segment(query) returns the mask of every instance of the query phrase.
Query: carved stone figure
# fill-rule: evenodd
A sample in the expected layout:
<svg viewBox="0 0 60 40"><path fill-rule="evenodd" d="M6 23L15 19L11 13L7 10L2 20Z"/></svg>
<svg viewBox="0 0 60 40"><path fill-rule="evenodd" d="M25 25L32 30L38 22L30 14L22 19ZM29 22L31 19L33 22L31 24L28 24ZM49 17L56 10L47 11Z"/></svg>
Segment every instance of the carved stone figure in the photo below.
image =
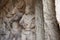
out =
<svg viewBox="0 0 60 40"><path fill-rule="evenodd" d="M26 5L26 4L22 2L26 0L23 0L21 3L21 1L15 4L13 8L11 9L13 10L7 11L7 12L6 16L2 19L4 19L4 23L6 28L9 32L6 36L9 36L7 37L6 38L5 40L35 40L35 22L34 24L35 20L34 10L35 12L34 7L35 6L30 5ZM6 9L6 10L8 9L4 8L2 9ZM25 8L25 6L26 6L26 7Z"/></svg>
<svg viewBox="0 0 60 40"><path fill-rule="evenodd" d="M11 32L8 39L6 40L21 40L21 29L18 23L19 22L14 22L13 21L12 26Z"/></svg>
<svg viewBox="0 0 60 40"><path fill-rule="evenodd" d="M34 1L30 0L25 0L26 5L25 12L25 13L19 23L20 23L21 26L22 24L22 29L21 36L21 40L35 40L35 13L34 15L35 10L33 9L35 9L33 3L32 2ZM29 1L29 2L28 3L28 1Z"/></svg>
<svg viewBox="0 0 60 40"><path fill-rule="evenodd" d="M35 21L34 19L34 15L30 15L28 14L29 15L24 14L20 22L21 25L23 25L22 31L21 36L22 34L22 39L20 40L35 40L35 31L34 28L35 30L35 25L34 21Z"/></svg>
<svg viewBox="0 0 60 40"><path fill-rule="evenodd" d="M5 23L7 28L11 29L11 28L13 21L19 21L21 18L23 13L20 13L16 8L12 10L13 11L9 13L5 16L7 17L4 17L4 23Z"/></svg>
<svg viewBox="0 0 60 40"><path fill-rule="evenodd" d="M20 31L19 20L20 20L23 13L21 13L15 8L10 14L6 14L8 15L4 18L5 25L7 28L9 32L10 30L9 37L5 40L11 40L15 39L16 40L20 40Z"/></svg>

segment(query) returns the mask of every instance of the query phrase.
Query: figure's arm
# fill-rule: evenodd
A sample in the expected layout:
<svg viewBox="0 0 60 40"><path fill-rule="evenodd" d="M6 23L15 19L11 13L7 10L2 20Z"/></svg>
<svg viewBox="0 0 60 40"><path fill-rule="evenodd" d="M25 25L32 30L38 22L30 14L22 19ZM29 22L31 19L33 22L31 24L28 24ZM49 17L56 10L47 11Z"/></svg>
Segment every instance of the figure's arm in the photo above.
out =
<svg viewBox="0 0 60 40"><path fill-rule="evenodd" d="M23 16L19 22L20 25L23 25L24 21L24 14Z"/></svg>

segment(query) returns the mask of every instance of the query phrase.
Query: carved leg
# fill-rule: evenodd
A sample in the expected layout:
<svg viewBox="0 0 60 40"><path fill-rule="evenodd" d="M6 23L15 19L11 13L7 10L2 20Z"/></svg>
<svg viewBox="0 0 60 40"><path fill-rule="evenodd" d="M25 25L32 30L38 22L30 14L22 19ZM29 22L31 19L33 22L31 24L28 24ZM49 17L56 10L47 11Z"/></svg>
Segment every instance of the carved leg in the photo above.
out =
<svg viewBox="0 0 60 40"><path fill-rule="evenodd" d="M27 36L27 40L35 40L35 33L34 33L30 31L29 35L28 33Z"/></svg>
<svg viewBox="0 0 60 40"><path fill-rule="evenodd" d="M15 40L21 40L21 37L20 32L19 34L15 34Z"/></svg>
<svg viewBox="0 0 60 40"><path fill-rule="evenodd" d="M21 36L21 40L26 40L26 35L22 33Z"/></svg>
<svg viewBox="0 0 60 40"><path fill-rule="evenodd" d="M9 33L7 33L5 37L7 38L4 40L13 40L14 36L11 32Z"/></svg>

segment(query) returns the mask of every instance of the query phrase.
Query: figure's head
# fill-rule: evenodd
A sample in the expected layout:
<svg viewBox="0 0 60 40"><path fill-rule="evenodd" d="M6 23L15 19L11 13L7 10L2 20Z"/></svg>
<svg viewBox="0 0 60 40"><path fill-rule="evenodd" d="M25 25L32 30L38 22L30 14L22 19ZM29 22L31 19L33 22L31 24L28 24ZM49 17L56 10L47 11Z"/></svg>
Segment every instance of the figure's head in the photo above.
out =
<svg viewBox="0 0 60 40"><path fill-rule="evenodd" d="M13 22L12 25L13 28L18 28L18 26L19 26L17 22Z"/></svg>
<svg viewBox="0 0 60 40"><path fill-rule="evenodd" d="M32 14L30 15L34 14L35 10L33 7L28 5L29 6L26 6L25 10L25 14Z"/></svg>

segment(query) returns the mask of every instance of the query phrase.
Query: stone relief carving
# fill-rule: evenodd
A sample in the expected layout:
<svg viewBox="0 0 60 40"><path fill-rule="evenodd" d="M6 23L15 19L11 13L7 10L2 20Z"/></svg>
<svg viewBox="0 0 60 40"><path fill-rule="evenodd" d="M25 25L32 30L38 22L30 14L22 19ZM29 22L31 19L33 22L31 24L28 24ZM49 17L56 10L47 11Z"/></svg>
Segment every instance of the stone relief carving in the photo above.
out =
<svg viewBox="0 0 60 40"><path fill-rule="evenodd" d="M35 40L35 31L34 28L35 30L35 25L34 21L36 21L32 18L34 18L34 15L31 15L27 14L29 15L24 14L20 22L21 25L24 25L21 27L23 27L21 35L22 35L22 39L20 40ZM33 23L34 23L34 24L33 25Z"/></svg>
<svg viewBox="0 0 60 40"><path fill-rule="evenodd" d="M31 40L35 40L35 15L33 10L35 9L31 7L33 6L29 5L30 6L26 5L25 7L25 3L19 3L21 2L21 1L16 4L15 5L12 9L13 10L7 11L7 13L3 18L3 24L5 28L6 33L5 38L5 39L3 37L3 40ZM5 8L7 7L4 8L2 9L9 10ZM20 5L21 5L21 6L20 7ZM9 7L9 9L10 9L10 8ZM5 13L6 13L6 12L5 11Z"/></svg>

